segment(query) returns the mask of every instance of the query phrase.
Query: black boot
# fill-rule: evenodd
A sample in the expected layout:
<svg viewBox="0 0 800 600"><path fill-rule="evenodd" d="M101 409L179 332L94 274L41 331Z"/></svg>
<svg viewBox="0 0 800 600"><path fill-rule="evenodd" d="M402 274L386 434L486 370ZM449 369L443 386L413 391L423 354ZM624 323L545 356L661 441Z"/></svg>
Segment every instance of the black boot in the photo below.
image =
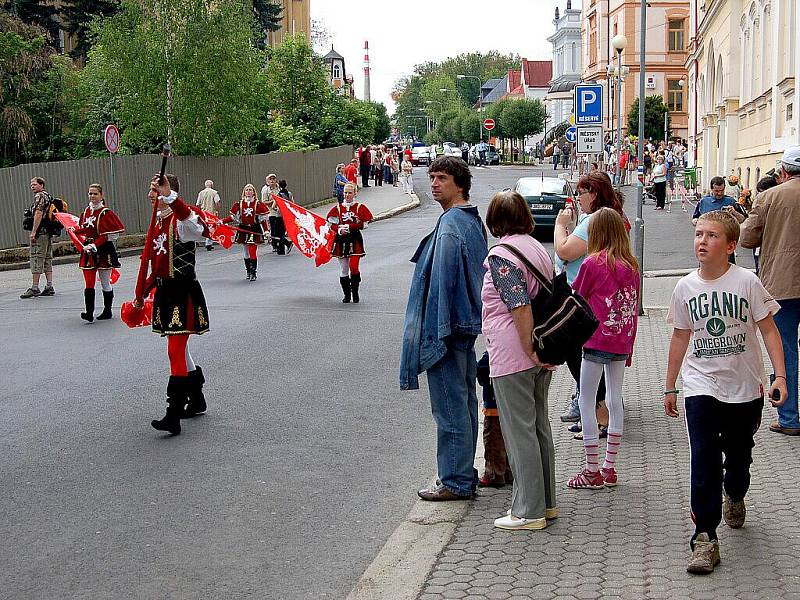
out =
<svg viewBox="0 0 800 600"><path fill-rule="evenodd" d="M182 418L190 418L205 413L207 409L205 398L202 390L205 379L202 370L200 366L196 366L196 369L188 373L188 402Z"/></svg>
<svg viewBox="0 0 800 600"><path fill-rule="evenodd" d="M353 303L360 303L359 290L361 279L360 273L350 275L350 279L352 294Z"/></svg>
<svg viewBox="0 0 800 600"><path fill-rule="evenodd" d="M160 431L166 431L174 435L179 435L181 431L180 419L187 401L188 393L188 377L170 376L167 388L167 407L165 416L160 420L151 420L152 427Z"/></svg>
<svg viewBox="0 0 800 600"><path fill-rule="evenodd" d="M351 303L351 284L349 276L339 277L344 296L341 302L346 303Z"/></svg>
<svg viewBox="0 0 800 600"><path fill-rule="evenodd" d="M84 296L86 312L82 312L80 315L82 319L90 323L94 321L95 295L95 288L88 288L84 290Z"/></svg>
<svg viewBox="0 0 800 600"><path fill-rule="evenodd" d="M246 278L249 282L250 281L252 277L251 270L251 259L245 257L244 261L246 269Z"/></svg>
<svg viewBox="0 0 800 600"><path fill-rule="evenodd" d="M104 309L100 315L98 315L97 320L107 320L112 318L112 307L114 295L113 289L112 291L103 291Z"/></svg>
<svg viewBox="0 0 800 600"><path fill-rule="evenodd" d="M255 259L250 259L251 268L251 272L250 281L256 281L257 277L257 259L253 258Z"/></svg>

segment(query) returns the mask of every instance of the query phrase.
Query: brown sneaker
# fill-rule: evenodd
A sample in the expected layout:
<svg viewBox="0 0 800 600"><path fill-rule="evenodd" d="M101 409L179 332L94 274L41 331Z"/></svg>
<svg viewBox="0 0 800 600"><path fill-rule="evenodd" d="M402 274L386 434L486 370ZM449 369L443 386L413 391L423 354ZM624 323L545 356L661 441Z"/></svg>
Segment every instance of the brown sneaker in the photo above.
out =
<svg viewBox="0 0 800 600"><path fill-rule="evenodd" d="M740 528L744 525L746 516L746 508L744 500L736 502L731 499L726 493L723 493L723 517L726 524L731 528L736 529Z"/></svg>
<svg viewBox="0 0 800 600"><path fill-rule="evenodd" d="M720 556L718 540L709 540L708 533L701 533L695 538L693 551L687 567L687 572L695 574L708 574L713 572L715 567L720 563Z"/></svg>

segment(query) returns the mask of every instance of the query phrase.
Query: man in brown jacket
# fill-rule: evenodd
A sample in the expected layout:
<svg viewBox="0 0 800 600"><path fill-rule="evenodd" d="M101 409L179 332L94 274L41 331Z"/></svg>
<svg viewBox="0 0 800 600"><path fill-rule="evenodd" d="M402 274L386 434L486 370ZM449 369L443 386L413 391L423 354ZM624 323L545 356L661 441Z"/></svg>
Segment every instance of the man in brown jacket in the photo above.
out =
<svg viewBox="0 0 800 600"><path fill-rule="evenodd" d="M750 214L741 227L740 244L746 248L761 247L759 265L759 276L766 288L782 307L774 317L782 339L787 375L788 398L784 404L778 408L778 420L770 425L770 431L791 435L800 435L800 420L798 416L798 328L800 324L800 231L797 226L800 222L800 146L790 146L785 150L781 160L780 175L781 184L765 191L758 196Z"/></svg>

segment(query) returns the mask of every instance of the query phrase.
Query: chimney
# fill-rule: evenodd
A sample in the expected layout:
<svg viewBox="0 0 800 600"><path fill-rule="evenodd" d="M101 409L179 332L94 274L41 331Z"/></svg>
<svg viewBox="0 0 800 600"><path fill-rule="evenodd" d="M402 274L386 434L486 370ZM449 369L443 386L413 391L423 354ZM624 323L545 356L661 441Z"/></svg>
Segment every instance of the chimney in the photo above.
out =
<svg viewBox="0 0 800 600"><path fill-rule="evenodd" d="M370 75L370 69L369 48L368 41L364 41L364 101L371 102Z"/></svg>

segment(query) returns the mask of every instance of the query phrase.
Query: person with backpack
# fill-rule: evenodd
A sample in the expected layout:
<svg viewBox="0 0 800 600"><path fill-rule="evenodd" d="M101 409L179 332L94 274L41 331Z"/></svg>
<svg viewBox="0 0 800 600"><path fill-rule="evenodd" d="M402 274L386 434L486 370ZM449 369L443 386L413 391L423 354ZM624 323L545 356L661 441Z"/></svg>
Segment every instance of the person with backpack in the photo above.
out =
<svg viewBox="0 0 800 600"><path fill-rule="evenodd" d="M88 205L81 215L78 228L74 229L76 234L83 236L84 244L79 263L85 282L84 296L85 304L85 312L81 313L81 318L90 323L94 321L94 312L96 296L95 287L98 274L101 282L104 308L96 320L107 320L112 318L112 307L114 294L111 282L111 270L120 266L114 242L124 230L124 226L119 218L105 203L102 186L96 182L88 187Z"/></svg>
<svg viewBox="0 0 800 600"><path fill-rule="evenodd" d="M23 228L30 232L30 266L32 277L32 286L20 295L21 300L41 296L54 296L52 264L53 252L52 231L50 219L50 214L53 207L53 198L45 189L45 180L39 176L31 178L30 188L34 195L32 204L26 212L23 222ZM43 272L46 278L46 286L40 291L39 284Z"/></svg>
<svg viewBox="0 0 800 600"><path fill-rule="evenodd" d="M573 284L573 288L588 302L600 325L584 345L580 374L580 390L579 399L586 464L584 469L568 481L568 487L576 489L598 489L617 485L616 460L619 452L623 429L622 387L625 367L629 366L638 324L639 266L631 251L630 242L623 218L614 209L605 207L594 213L588 228L588 253ZM607 448L602 468L599 463L599 431L595 417L597 388L605 373L606 400L609 416Z"/></svg>

